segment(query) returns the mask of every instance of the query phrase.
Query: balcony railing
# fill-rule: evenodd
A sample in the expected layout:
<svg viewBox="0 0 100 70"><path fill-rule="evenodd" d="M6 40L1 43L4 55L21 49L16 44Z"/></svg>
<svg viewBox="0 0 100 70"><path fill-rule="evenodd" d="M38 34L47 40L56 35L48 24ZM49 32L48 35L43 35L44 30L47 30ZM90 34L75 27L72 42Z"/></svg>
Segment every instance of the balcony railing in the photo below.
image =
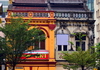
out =
<svg viewBox="0 0 100 70"><path fill-rule="evenodd" d="M16 14L16 16L19 16L20 15L24 17L28 17L39 18L73 18L77 19L80 18L78 19L85 18L93 18L93 13L91 12L8 12L8 16L10 16L14 14Z"/></svg>
<svg viewBox="0 0 100 70"><path fill-rule="evenodd" d="M20 16L28 18L28 17L37 18L42 18L40 19L45 18L54 18L54 12L48 12L50 11L46 12L39 12L41 11L35 12L18 12L20 11L16 12L12 12L8 11L7 15L8 15L9 18L12 14L13 15L16 17Z"/></svg>
<svg viewBox="0 0 100 70"><path fill-rule="evenodd" d="M42 13L44 12L39 12L37 13L36 11L34 14L33 12L33 17L50 17L50 13L46 12Z"/></svg>
<svg viewBox="0 0 100 70"><path fill-rule="evenodd" d="M55 12L55 13L54 17L57 18L93 18L93 13L91 12Z"/></svg>

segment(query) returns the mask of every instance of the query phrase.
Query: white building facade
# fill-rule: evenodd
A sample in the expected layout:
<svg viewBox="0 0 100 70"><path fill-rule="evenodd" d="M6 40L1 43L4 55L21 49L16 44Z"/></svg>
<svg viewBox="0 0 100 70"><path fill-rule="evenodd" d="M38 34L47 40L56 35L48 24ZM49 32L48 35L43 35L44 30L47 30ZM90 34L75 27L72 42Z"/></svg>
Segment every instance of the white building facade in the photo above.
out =
<svg viewBox="0 0 100 70"><path fill-rule="evenodd" d="M95 35L95 43L94 41L95 44L100 42L100 0L94 0L94 19L96 20L95 23L95 31L94 29Z"/></svg>

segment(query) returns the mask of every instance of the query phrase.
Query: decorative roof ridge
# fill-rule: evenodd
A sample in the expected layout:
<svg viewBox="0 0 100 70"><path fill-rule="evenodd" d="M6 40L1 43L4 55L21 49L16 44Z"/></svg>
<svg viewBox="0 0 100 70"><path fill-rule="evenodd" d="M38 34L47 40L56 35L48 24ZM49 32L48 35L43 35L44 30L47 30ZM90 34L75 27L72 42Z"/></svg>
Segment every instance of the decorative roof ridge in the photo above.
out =
<svg viewBox="0 0 100 70"><path fill-rule="evenodd" d="M50 3L71 3L69 4L74 3L79 3L77 4L82 3L83 3L87 1L88 0L49 0Z"/></svg>
<svg viewBox="0 0 100 70"><path fill-rule="evenodd" d="M47 0L15 0L12 2L17 3L47 3Z"/></svg>
<svg viewBox="0 0 100 70"><path fill-rule="evenodd" d="M32 4L28 3L13 3L15 2L11 3L14 5L12 6L26 6L30 7L37 6L45 6L46 8L47 4L48 3L33 3L35 4L31 3Z"/></svg>

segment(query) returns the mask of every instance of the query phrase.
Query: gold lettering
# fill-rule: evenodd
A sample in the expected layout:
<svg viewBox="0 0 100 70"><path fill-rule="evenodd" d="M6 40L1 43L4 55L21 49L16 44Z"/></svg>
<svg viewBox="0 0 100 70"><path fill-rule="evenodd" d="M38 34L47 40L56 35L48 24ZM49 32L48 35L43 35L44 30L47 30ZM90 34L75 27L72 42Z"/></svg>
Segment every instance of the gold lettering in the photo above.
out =
<svg viewBox="0 0 100 70"><path fill-rule="evenodd" d="M46 58L46 54L40 54L39 56L35 56L34 58Z"/></svg>
<svg viewBox="0 0 100 70"><path fill-rule="evenodd" d="M44 54L44 58L46 58L46 54Z"/></svg>
<svg viewBox="0 0 100 70"><path fill-rule="evenodd" d="M43 54L40 54L40 58L43 58Z"/></svg>
<svg viewBox="0 0 100 70"><path fill-rule="evenodd" d="M39 56L36 56L36 58L40 58L40 54Z"/></svg>
<svg viewBox="0 0 100 70"><path fill-rule="evenodd" d="M37 58L37 56L34 56L34 58Z"/></svg>

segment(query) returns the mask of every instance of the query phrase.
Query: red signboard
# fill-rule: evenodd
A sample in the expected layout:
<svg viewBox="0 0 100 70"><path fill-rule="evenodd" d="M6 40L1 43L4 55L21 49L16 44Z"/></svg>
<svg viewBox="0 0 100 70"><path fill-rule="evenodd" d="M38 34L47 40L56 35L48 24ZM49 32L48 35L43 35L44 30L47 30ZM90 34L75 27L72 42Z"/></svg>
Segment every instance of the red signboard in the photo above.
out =
<svg viewBox="0 0 100 70"><path fill-rule="evenodd" d="M34 50L36 51L24 52L21 58L22 59L32 59L30 60L39 59L49 59L49 52L46 50Z"/></svg>

